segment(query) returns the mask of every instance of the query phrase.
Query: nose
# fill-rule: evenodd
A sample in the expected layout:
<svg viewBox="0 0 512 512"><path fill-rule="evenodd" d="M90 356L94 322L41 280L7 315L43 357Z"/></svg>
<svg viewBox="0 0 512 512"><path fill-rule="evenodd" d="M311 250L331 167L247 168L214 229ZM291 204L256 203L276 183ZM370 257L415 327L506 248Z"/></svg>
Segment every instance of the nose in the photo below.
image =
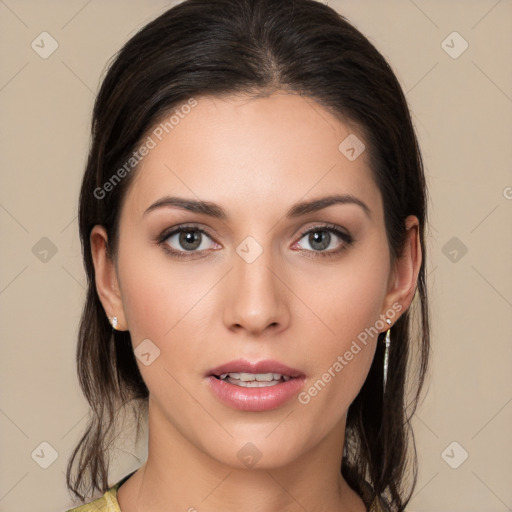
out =
<svg viewBox="0 0 512 512"><path fill-rule="evenodd" d="M283 272L273 259L269 249L263 251L254 261L249 262L235 253L233 256L234 266L228 277L226 285L226 296L224 312L224 321L227 328L232 331L244 331L253 336L261 335L266 331L276 333L288 327L290 319L289 305L287 299L289 292L285 284L286 280Z"/></svg>

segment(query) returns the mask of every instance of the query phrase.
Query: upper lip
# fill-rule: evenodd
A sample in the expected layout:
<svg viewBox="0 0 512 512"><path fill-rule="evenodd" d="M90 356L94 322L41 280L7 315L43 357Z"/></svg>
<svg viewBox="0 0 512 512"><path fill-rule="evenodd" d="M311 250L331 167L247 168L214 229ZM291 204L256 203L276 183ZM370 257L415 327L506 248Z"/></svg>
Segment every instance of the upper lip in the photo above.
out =
<svg viewBox="0 0 512 512"><path fill-rule="evenodd" d="M241 359L237 359L223 364L212 369L207 372L207 377L212 375L219 376L228 373L250 373L254 374L275 373L291 377L305 377L304 373L299 370L290 367L278 361L272 360L264 360L253 362Z"/></svg>

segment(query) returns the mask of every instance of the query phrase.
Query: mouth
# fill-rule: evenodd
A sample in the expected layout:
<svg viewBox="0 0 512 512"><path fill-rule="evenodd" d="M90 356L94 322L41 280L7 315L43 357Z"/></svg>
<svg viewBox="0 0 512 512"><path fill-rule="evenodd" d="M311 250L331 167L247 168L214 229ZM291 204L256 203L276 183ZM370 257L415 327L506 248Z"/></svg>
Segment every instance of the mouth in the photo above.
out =
<svg viewBox="0 0 512 512"><path fill-rule="evenodd" d="M205 376L213 393L225 404L236 409L247 411L263 411L276 408L284 404L303 387L306 377L304 373L279 362L270 360L251 362L244 360L237 360L222 365L208 371Z"/></svg>

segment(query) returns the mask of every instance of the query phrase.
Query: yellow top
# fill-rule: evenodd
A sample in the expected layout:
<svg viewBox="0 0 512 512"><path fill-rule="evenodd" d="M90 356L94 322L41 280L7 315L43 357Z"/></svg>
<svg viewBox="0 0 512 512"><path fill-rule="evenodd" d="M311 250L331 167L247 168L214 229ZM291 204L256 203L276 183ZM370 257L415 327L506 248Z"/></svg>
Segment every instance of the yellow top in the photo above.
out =
<svg viewBox="0 0 512 512"><path fill-rule="evenodd" d="M66 511L67 512L121 512L117 498L117 491L119 487L135 473L135 470L133 472L124 477L111 487L99 498L89 503ZM379 505L377 498L368 508L368 512L385 512L383 508ZM367 508L368 504L366 504Z"/></svg>

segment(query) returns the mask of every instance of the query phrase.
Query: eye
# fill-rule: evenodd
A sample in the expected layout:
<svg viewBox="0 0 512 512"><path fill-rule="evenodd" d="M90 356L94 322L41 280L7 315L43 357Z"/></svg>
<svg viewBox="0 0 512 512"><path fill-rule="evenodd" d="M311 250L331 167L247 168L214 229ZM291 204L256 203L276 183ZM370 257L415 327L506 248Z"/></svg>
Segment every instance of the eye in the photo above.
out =
<svg viewBox="0 0 512 512"><path fill-rule="evenodd" d="M196 226L179 226L181 227L163 232L159 238L158 243L163 246L166 251L178 257L189 257L199 252L214 248L216 245L206 231Z"/></svg>
<svg viewBox="0 0 512 512"><path fill-rule="evenodd" d="M209 234L204 230L195 225L190 226L186 225L164 231L158 238L157 243L163 247L165 251L179 258L193 258L201 252L211 249L215 249L219 247ZM352 236L334 225L323 225L316 226L302 233L299 241L294 244L295 249L300 240L305 239L312 249L302 249L319 257L328 257L337 255L349 246L353 244L354 240ZM338 243L335 242L337 237Z"/></svg>
<svg viewBox="0 0 512 512"><path fill-rule="evenodd" d="M351 235L343 231L334 225L324 225L320 226L316 226L301 234L301 240L304 238L313 250L305 249L311 252L316 253L315 256L326 257L333 256L338 254L349 246L353 244L354 240ZM342 241L337 243L336 242L336 238ZM295 244L296 246L300 241Z"/></svg>

